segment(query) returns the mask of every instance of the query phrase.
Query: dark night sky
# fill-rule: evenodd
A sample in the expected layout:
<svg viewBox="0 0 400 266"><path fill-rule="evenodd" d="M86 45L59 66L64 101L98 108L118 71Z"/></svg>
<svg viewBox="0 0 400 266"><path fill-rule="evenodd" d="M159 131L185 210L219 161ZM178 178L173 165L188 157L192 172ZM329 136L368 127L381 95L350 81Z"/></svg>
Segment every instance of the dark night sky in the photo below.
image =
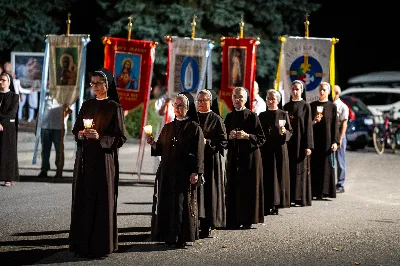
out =
<svg viewBox="0 0 400 266"><path fill-rule="evenodd" d="M400 58L399 45L397 39L399 23L397 19L400 15L394 6L396 2L379 5L379 1L371 2L374 4L366 4L366 2L336 0L315 0L322 3L322 8L318 11L310 14L310 37L330 38L334 37L340 40L335 46L336 70L337 82L344 89L347 85L347 80L354 76L376 71L400 70ZM71 0L71 10L72 16L71 33L90 33L91 41L88 46L87 71L94 70L102 66L103 48L100 38L105 35L96 24L95 17L102 15L100 10L94 9L96 0ZM384 3L393 1L380 1Z"/></svg>
<svg viewBox="0 0 400 266"><path fill-rule="evenodd" d="M361 2L363 6L349 6L358 4L358 2L348 0L346 4L339 5L338 3L346 1L327 1L318 12L310 15L310 37L332 37L339 38L339 42L335 46L336 72L338 84L345 88L347 84L348 79L354 76L377 71L400 71L400 56L398 40L398 28L399 24L398 20L399 14L393 4L379 5L380 2L384 3L390 1L375 1L373 5L367 5L365 1Z"/></svg>

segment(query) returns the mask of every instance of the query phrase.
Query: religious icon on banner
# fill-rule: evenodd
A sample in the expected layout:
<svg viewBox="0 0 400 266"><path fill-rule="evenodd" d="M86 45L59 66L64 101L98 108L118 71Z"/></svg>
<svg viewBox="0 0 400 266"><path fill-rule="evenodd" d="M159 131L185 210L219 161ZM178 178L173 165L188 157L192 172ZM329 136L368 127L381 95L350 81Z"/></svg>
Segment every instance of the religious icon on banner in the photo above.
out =
<svg viewBox="0 0 400 266"><path fill-rule="evenodd" d="M115 58L115 70L114 72L116 76L116 84L117 88L136 90L139 90L139 86L140 82L139 78L140 76L141 58L141 54L119 53L117 51Z"/></svg>
<svg viewBox="0 0 400 266"><path fill-rule="evenodd" d="M176 55L176 64L175 69L180 71L175 72L180 75L178 79L176 77L175 82L181 83L174 88L181 88L180 91L177 91L178 93L182 91L189 92L197 93L197 89L199 84L200 78L200 69L199 65L200 57L194 56L188 56Z"/></svg>
<svg viewBox="0 0 400 266"><path fill-rule="evenodd" d="M229 79L228 86L237 87L244 87L244 79L245 81L244 75L245 71L246 53L246 47L229 47L229 52L228 56L230 61L229 64L229 72L230 74Z"/></svg>
<svg viewBox="0 0 400 266"><path fill-rule="evenodd" d="M55 49L56 55L56 62L58 62L56 69L56 84L62 86L75 86L77 82L77 66L76 62L78 61L78 48L76 47L62 48L64 47L58 47Z"/></svg>

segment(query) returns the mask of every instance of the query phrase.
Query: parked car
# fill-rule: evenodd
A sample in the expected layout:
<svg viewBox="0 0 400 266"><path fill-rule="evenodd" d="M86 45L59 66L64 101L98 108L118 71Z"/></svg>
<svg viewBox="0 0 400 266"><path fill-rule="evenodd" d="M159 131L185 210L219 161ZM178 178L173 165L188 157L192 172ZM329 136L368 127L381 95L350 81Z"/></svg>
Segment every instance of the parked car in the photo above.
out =
<svg viewBox="0 0 400 266"><path fill-rule="evenodd" d="M356 87L351 87L346 89L342 91L342 96L348 95L357 97L366 105L377 118L382 120L378 122L383 124L382 114L386 112L393 111L393 118L396 120L400 120L400 87L387 87L383 86Z"/></svg>
<svg viewBox="0 0 400 266"><path fill-rule="evenodd" d="M346 133L347 141L347 148L350 150L363 149L368 144L372 143L372 135L374 124L375 126L374 116L368 108L361 100L356 97L342 94L340 98L349 108L349 112L348 125Z"/></svg>

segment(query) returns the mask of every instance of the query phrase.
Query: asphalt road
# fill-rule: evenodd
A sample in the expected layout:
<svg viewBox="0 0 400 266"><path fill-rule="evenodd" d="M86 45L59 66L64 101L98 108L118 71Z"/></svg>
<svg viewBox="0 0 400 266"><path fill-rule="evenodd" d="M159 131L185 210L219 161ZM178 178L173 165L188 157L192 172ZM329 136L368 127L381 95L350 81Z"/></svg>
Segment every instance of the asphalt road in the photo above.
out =
<svg viewBox="0 0 400 266"><path fill-rule="evenodd" d="M243 230L218 230L215 238L200 240L187 249L169 249L150 240L150 217L154 175L151 174L154 169L154 159L145 151L141 180L135 173L138 144L134 141L130 141L120 149L122 178L119 188L118 213L119 241L119 251L102 260L92 260L75 258L68 250L68 235L70 219L71 193L71 181L74 145L71 137L67 136L65 178L58 180L48 179L42 180L35 177L39 172L40 164L40 155L36 165L31 164L33 149L32 137L28 132L20 135L19 151L21 179L11 188L0 187L0 265L7 265L165 265L286 265L384 265L400 265L400 154L386 153L380 156L370 149L347 153L347 171L346 192L338 195L336 199L320 201L313 201L313 207L295 207L281 210L278 216L265 216L265 224L257 224L255 229Z"/></svg>

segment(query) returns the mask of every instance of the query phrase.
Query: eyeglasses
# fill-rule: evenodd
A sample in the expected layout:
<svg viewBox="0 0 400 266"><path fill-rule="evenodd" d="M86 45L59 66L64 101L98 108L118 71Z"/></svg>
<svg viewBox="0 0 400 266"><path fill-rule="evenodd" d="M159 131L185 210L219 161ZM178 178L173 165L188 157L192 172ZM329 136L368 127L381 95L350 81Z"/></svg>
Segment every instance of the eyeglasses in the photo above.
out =
<svg viewBox="0 0 400 266"><path fill-rule="evenodd" d="M182 108L186 108L186 106L182 104L178 104L174 103L173 106L173 107L181 109Z"/></svg>
<svg viewBox="0 0 400 266"><path fill-rule="evenodd" d="M205 103L211 101L209 100L197 100L197 103Z"/></svg>
<svg viewBox="0 0 400 266"><path fill-rule="evenodd" d="M105 83L104 81L99 81L97 82L90 82L90 86L93 87L97 87Z"/></svg>

